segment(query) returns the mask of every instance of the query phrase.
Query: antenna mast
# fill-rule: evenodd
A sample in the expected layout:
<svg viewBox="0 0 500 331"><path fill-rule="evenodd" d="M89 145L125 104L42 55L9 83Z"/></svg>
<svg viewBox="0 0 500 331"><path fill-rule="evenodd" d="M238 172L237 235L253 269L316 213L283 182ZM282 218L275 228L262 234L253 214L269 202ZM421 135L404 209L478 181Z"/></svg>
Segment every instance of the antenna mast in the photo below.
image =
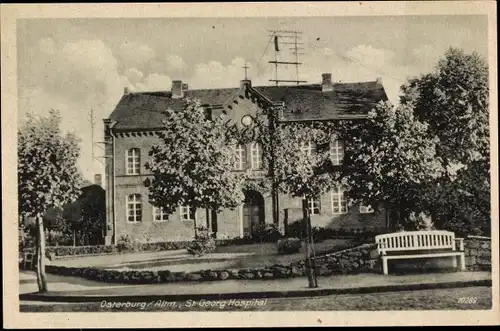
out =
<svg viewBox="0 0 500 331"><path fill-rule="evenodd" d="M302 63L299 60L299 55L305 54L298 51L305 49L297 46L303 44L303 42L300 42L300 37L301 31L293 30L268 30L271 37L269 41L274 43L274 61L269 61L269 63L274 64L275 69L274 72L274 79L270 79L269 81L274 82L276 86L283 82L289 82L298 84L308 82L299 79L299 67ZM293 51L292 54L296 56L294 61L278 61L278 54L281 50L279 45L291 45L295 47L288 49ZM285 66L290 64L295 66L295 79L280 79L279 74L279 70L280 66ZM281 41L282 38L285 41Z"/></svg>

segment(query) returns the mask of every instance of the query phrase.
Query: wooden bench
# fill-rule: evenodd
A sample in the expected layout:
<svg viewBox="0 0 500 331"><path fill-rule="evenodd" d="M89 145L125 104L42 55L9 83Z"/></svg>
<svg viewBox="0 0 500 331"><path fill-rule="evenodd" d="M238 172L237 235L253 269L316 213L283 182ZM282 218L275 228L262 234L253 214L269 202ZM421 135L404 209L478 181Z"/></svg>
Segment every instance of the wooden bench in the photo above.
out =
<svg viewBox="0 0 500 331"><path fill-rule="evenodd" d="M436 230L430 231L415 231L401 232L378 235L374 238L377 244L377 252L381 255L384 274L388 274L388 260L393 259L409 259L424 258L447 257L459 257L460 261L460 270L465 271L465 265L464 246L462 238L455 238L454 232ZM453 258L453 267L457 268L457 259Z"/></svg>

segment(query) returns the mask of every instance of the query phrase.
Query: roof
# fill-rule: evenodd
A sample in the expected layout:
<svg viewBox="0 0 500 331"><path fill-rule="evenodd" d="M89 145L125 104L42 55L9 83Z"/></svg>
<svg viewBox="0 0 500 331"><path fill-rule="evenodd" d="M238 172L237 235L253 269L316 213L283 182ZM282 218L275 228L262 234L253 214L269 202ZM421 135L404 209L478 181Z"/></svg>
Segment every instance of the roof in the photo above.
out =
<svg viewBox="0 0 500 331"><path fill-rule="evenodd" d="M346 116L365 114L369 111L381 100L388 100L382 84L378 81L371 82L351 83L334 83L332 92L321 92L321 84L313 84L294 86L264 86L252 88L271 101L276 102L284 101L285 105L283 116L285 121L322 120L337 119ZM184 99L171 99L171 92L142 92L123 95L109 119L116 122L114 128L123 130L140 129L159 129L164 118L163 111L169 108L176 110L182 110L185 103ZM220 106L233 99L239 94L240 88L219 89L187 90L184 95L193 98L198 98L203 106Z"/></svg>

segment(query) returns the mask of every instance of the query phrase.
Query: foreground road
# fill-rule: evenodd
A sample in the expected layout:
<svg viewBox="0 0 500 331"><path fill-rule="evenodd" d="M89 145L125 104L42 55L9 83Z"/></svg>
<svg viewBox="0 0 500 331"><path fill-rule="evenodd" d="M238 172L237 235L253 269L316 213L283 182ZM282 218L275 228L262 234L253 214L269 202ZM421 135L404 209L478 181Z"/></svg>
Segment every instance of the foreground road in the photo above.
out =
<svg viewBox="0 0 500 331"><path fill-rule="evenodd" d="M233 310L244 311L277 311L364 310L435 310L458 309L471 309L478 310L491 309L492 296L491 287L468 287L463 288L411 291L350 295L337 295L317 297L263 299L209 301L205 300L169 302L165 301L139 302L119 302L67 303L20 302L20 312L89 312L130 311L229 311Z"/></svg>

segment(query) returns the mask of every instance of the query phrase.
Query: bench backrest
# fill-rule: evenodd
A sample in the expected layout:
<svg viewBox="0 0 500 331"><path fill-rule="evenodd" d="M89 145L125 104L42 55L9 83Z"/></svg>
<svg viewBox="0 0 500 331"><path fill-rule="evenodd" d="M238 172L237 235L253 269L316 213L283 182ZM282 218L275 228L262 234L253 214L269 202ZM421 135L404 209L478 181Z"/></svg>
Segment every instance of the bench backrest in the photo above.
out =
<svg viewBox="0 0 500 331"><path fill-rule="evenodd" d="M375 241L378 245L378 253L385 251L396 251L417 250L450 249L455 250L455 236L453 232L437 230L435 231L416 231L400 232L378 235L375 237Z"/></svg>

